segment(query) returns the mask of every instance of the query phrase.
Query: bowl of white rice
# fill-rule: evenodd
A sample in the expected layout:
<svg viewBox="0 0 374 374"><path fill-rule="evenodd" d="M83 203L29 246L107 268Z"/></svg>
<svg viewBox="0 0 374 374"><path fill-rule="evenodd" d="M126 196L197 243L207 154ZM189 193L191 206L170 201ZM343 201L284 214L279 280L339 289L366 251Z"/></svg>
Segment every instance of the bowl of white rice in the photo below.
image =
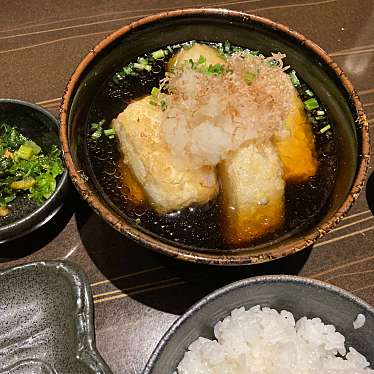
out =
<svg viewBox="0 0 374 374"><path fill-rule="evenodd" d="M219 289L206 297L193 306L173 324L155 349L142 374L284 374L288 373L307 374L374 374L374 308L355 296L337 287L315 280L294 276L278 275L256 277L236 282Z"/></svg>

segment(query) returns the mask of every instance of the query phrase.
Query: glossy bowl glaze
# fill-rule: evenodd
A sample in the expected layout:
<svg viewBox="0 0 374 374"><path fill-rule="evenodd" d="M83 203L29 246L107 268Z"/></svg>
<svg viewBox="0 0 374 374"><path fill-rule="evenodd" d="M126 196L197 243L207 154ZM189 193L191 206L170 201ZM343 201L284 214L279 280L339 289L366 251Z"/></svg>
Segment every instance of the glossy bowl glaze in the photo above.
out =
<svg viewBox="0 0 374 374"><path fill-rule="evenodd" d="M174 373L188 346L200 336L212 339L214 325L229 315L231 310L243 306L247 309L256 305L271 307L279 311L287 310L294 314L296 320L304 316L310 318L319 317L325 323L335 325L337 331L343 334L346 338L346 347L351 346L367 357L373 368L374 362L374 346L373 342L374 330L374 308L353 295L337 287L315 280L293 276L281 275L277 276L261 276L239 281L226 286L210 294L193 306L175 322L161 340L151 356L142 374L159 374ZM354 329L353 322L359 313L363 314L366 318L365 325L358 329Z"/></svg>
<svg viewBox="0 0 374 374"><path fill-rule="evenodd" d="M364 182L369 156L368 124L358 97L347 77L323 50L300 34L285 26L264 18L238 12L220 9L186 9L159 14L144 18L120 29L107 37L91 50L79 65L68 83L61 108L60 120L61 124L60 135L67 167L74 183L81 195L101 217L120 232L147 247L182 260L219 265L251 264L268 261L294 253L311 245L337 224L350 208L360 192ZM85 145L84 130L91 104L100 87L123 65L140 55L158 48L193 39L213 42L229 40L233 44L261 51L264 55L276 50L287 54L286 64L291 65L322 101L336 126L338 149L338 165L336 185L331 195L330 203L324 215L317 224L306 230L286 236L280 240L262 245L230 250L206 249L183 245L160 237L134 224L111 203L92 175L87 158L84 152Z"/></svg>
<svg viewBox="0 0 374 374"><path fill-rule="evenodd" d="M50 198L43 203L42 205L38 206L30 200L17 198L11 203L15 211L5 218L0 218L0 244L7 241L21 237L40 227L53 218L63 205L63 201L69 189L69 180L67 170L64 170L63 174L58 177L56 189ZM35 104L19 100L11 99L0 99L0 122L4 122L17 128L22 134L36 142L41 147L44 152L48 152L53 144L59 145L58 133L59 129L58 120L46 110Z"/></svg>

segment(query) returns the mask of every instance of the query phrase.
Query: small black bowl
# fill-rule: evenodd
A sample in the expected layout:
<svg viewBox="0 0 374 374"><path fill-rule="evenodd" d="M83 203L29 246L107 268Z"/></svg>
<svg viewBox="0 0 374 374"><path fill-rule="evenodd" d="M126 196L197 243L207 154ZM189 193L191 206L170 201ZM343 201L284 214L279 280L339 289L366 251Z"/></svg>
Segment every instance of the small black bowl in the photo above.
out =
<svg viewBox="0 0 374 374"><path fill-rule="evenodd" d="M65 168L62 175L58 177L56 189L52 196L40 206L37 205L32 201L26 198L16 198L12 203L14 211L7 217L0 218L0 244L23 236L38 228L50 220L59 211L62 206L64 197L68 191L69 185L68 174ZM42 148L43 152L49 152L53 144L59 145L59 140L58 135L59 127L57 119L46 110L37 105L23 101L11 99L0 99L0 123L4 122L17 128L22 134L36 142Z"/></svg>
<svg viewBox="0 0 374 374"><path fill-rule="evenodd" d="M346 347L352 347L367 357L372 366L374 365L374 308L353 295L335 286L315 280L294 276L277 275L273 276L260 276L236 282L219 289L202 299L177 320L163 337L153 353L142 374L158 374L173 373L188 347L194 341L200 336L212 339L214 325L229 315L231 310L243 306L247 309L256 305L271 307L279 311L287 310L294 314L296 320L305 315L309 318L318 317L325 323L335 325L337 331L343 334L346 338ZM367 318L364 326L355 330L352 323L360 312Z"/></svg>

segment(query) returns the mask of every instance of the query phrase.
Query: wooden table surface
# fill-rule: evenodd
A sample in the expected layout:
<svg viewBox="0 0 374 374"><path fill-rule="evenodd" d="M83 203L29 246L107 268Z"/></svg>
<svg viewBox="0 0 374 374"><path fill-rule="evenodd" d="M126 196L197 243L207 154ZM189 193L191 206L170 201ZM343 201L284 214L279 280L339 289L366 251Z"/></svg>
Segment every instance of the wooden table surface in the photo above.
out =
<svg viewBox="0 0 374 374"><path fill-rule="evenodd" d="M370 167L366 188L348 216L330 233L311 249L266 265L235 268L215 268L178 262L149 251L124 238L101 219L80 199L73 189L63 209L49 224L24 238L1 246L1 269L25 262L52 259L63 259L79 264L88 274L94 296L97 345L101 354L115 373L140 373L157 342L173 321L199 298L218 287L229 282L258 274L297 274L326 281L339 286L374 304L374 221L372 211L374 204L374 178ZM364 105L370 124L374 128L374 2L370 0L262 0L220 1L116 0L98 1L90 0L72 1L40 0L3 2L0 2L0 97L18 98L38 103L56 115L65 86L73 70L88 50L107 34L132 21L146 15L171 9L206 6L222 7L249 12L289 25L317 43L330 54L349 76L356 88Z"/></svg>

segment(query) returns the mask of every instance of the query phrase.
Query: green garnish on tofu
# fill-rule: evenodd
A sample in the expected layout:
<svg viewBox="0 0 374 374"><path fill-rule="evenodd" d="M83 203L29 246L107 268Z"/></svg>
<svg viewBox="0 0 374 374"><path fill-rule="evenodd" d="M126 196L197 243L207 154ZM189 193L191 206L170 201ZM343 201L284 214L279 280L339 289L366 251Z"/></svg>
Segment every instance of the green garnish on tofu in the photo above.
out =
<svg viewBox="0 0 374 374"><path fill-rule="evenodd" d="M244 80L247 85L253 84L252 83L256 78L256 74L248 71L244 75Z"/></svg>
<svg viewBox="0 0 374 374"><path fill-rule="evenodd" d="M296 74L295 70L292 70L289 74L289 76L293 85L296 87L299 87L301 84Z"/></svg>
<svg viewBox="0 0 374 374"><path fill-rule="evenodd" d="M319 108L319 104L317 100L314 98L310 98L312 99L309 99L305 101L304 100L304 105L307 110L311 110Z"/></svg>
<svg viewBox="0 0 374 374"><path fill-rule="evenodd" d="M152 53L152 57L155 59L161 59L165 57L165 55L164 50L160 49L161 50L158 50Z"/></svg>

